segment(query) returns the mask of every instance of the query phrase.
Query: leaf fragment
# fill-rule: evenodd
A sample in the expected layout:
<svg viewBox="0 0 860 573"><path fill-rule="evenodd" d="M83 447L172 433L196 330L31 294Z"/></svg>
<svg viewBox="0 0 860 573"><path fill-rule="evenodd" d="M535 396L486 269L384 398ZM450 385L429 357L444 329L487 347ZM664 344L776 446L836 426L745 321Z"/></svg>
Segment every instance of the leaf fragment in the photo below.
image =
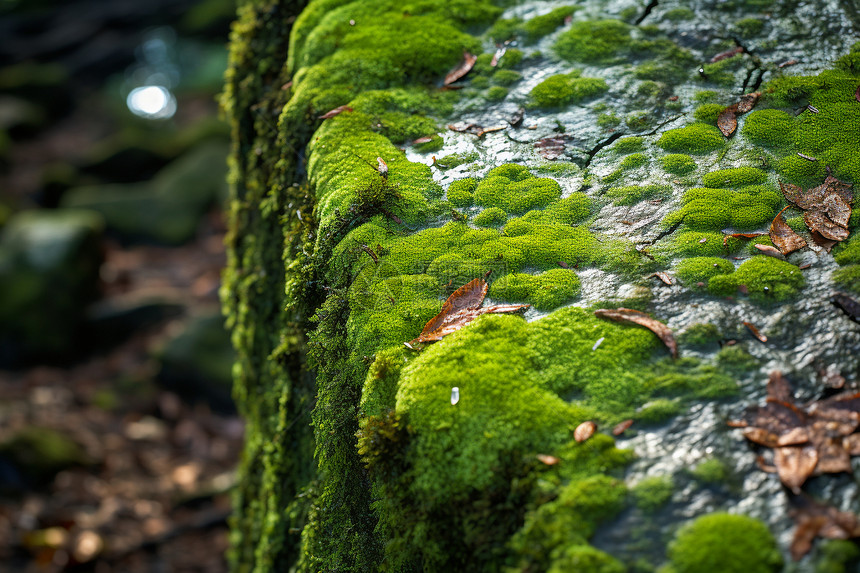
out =
<svg viewBox="0 0 860 573"><path fill-rule="evenodd" d="M763 343L767 343L767 336L761 334L756 326L750 322L744 321L743 323L756 339Z"/></svg>
<svg viewBox="0 0 860 573"><path fill-rule="evenodd" d="M463 57L463 61L455 68L447 74L444 80L443 85L447 86L457 81L469 73L476 63L477 57L469 52L464 50Z"/></svg>
<svg viewBox="0 0 860 573"><path fill-rule="evenodd" d="M325 120L334 117L344 112L352 112L353 108L346 105L341 105L321 115L316 119Z"/></svg>
<svg viewBox="0 0 860 573"><path fill-rule="evenodd" d="M820 503L805 495L799 495L790 499L792 507L790 514L797 526L790 548L791 555L794 560L798 560L811 550L812 543L816 537L821 537L833 539L850 539L860 537L860 518L853 513L840 511L835 507Z"/></svg>
<svg viewBox="0 0 860 573"><path fill-rule="evenodd" d="M622 434L631 427L633 423L633 419L628 419L619 423L613 428L612 433L613 435L618 436ZM860 447L860 444L857 445Z"/></svg>
<svg viewBox="0 0 860 573"><path fill-rule="evenodd" d="M595 432L597 428L596 423L592 421L585 421L578 425L574 432L574 438L577 442L581 443L589 439Z"/></svg>
<svg viewBox="0 0 860 573"><path fill-rule="evenodd" d="M757 244L753 246L764 254L777 258L782 258L782 253L776 247L769 245Z"/></svg>
<svg viewBox="0 0 860 573"><path fill-rule="evenodd" d="M498 125L482 129L476 134L479 138L488 133L500 131L504 130L508 127L505 125Z"/></svg>
<svg viewBox="0 0 860 573"><path fill-rule="evenodd" d="M678 353L677 348L677 344L670 328L663 323L642 312L636 310L624 308L616 309L600 309L593 312L597 317L609 319L618 322L630 322L647 328L657 335L669 350L673 358L677 358Z"/></svg>
<svg viewBox="0 0 860 573"><path fill-rule="evenodd" d="M524 108L518 108L511 117L508 121L512 127L517 127L521 125L523 121L525 111Z"/></svg>
<svg viewBox="0 0 860 573"><path fill-rule="evenodd" d="M545 454L537 454L536 456L539 461L544 464L550 466L555 465L559 463L560 459L554 456Z"/></svg>
<svg viewBox="0 0 860 573"><path fill-rule="evenodd" d="M657 271L651 275L661 280L665 284L671 286L673 282L670 276L664 271Z"/></svg>
<svg viewBox="0 0 860 573"><path fill-rule="evenodd" d="M742 95L737 105L737 112L740 114L746 113L753 109L761 95L761 92L753 92L751 93Z"/></svg>
<svg viewBox="0 0 860 573"><path fill-rule="evenodd" d="M803 212L804 220L809 230L822 236L823 238L839 242L843 241L848 238L849 234L848 229L834 222L822 211L813 210Z"/></svg>
<svg viewBox="0 0 860 573"><path fill-rule="evenodd" d="M846 294L837 292L831 296L831 303L838 307L841 310L853 321L860 323L860 303Z"/></svg>
<svg viewBox="0 0 860 573"><path fill-rule="evenodd" d="M534 146L542 157L548 160L556 160L564 155L565 145L565 136L555 136L541 139L534 144Z"/></svg>
<svg viewBox="0 0 860 573"><path fill-rule="evenodd" d="M736 130L738 123L737 118L738 108L738 104L734 104L722 110L717 119L717 126L725 137L731 137Z"/></svg>
<svg viewBox="0 0 860 573"><path fill-rule="evenodd" d="M773 220L769 232L769 237L783 255L787 255L806 246L806 241L791 228L786 222L782 214L789 206L780 211Z"/></svg>
<svg viewBox="0 0 860 573"><path fill-rule="evenodd" d="M715 63L720 61L726 59L733 57L739 54L744 52L744 47L738 46L734 48L720 53L711 58L710 63Z"/></svg>
<svg viewBox="0 0 860 573"><path fill-rule="evenodd" d="M797 494L809 476L811 476L818 462L818 452L813 445L793 446L777 447L774 451L774 462L777 468L777 472L783 484Z"/></svg>

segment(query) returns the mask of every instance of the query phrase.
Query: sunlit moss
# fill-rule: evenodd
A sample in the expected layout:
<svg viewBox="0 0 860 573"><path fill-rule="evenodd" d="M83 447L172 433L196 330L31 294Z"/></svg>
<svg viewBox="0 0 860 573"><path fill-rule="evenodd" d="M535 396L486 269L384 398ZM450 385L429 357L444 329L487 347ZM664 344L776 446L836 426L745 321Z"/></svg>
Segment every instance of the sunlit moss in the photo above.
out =
<svg viewBox="0 0 860 573"><path fill-rule="evenodd" d="M670 173L678 175L685 175L696 169L697 165L695 161L691 156L684 154L668 154L661 157L660 162L664 170Z"/></svg>
<svg viewBox="0 0 860 573"><path fill-rule="evenodd" d="M534 87L529 94L533 105L540 107L557 107L579 102L595 96L608 90L608 84L602 79L580 77L582 72L576 71L570 73L551 76Z"/></svg>
<svg viewBox="0 0 860 573"><path fill-rule="evenodd" d="M720 148L725 145L725 141L721 133L716 127L702 123L694 123L686 127L669 130L663 134L657 142L658 146L669 152L703 154Z"/></svg>

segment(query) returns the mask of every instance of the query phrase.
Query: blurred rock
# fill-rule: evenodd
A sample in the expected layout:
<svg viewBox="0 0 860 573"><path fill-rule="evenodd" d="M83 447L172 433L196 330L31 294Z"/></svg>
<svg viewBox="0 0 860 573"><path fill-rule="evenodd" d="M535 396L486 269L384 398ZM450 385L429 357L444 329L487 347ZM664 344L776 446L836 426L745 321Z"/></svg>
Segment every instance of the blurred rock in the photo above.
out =
<svg viewBox="0 0 860 573"><path fill-rule="evenodd" d="M91 209L102 214L109 230L124 241L153 241L165 244L181 244L193 238L200 222L206 212L226 196L226 163L227 145L219 142L211 142L197 147L162 169L151 181L144 183L114 184L84 187L69 190L61 201L60 206Z"/></svg>
<svg viewBox="0 0 860 573"><path fill-rule="evenodd" d="M101 243L103 221L96 212L80 210L60 210L56 211L27 211L14 216L0 232L0 367L14 366L36 359L54 360L70 358L84 343L79 335L86 306L98 296L99 267L103 259Z"/></svg>
<svg viewBox="0 0 860 573"><path fill-rule="evenodd" d="M180 333L165 342L164 346L156 353L161 365L159 376L161 384L187 401L199 401L207 403L215 410L222 413L232 413L235 409L231 396L232 390L232 369L235 358L229 335L224 326L224 319L219 310L208 314L191 318Z"/></svg>
<svg viewBox="0 0 860 573"><path fill-rule="evenodd" d="M51 429L33 426L21 430L0 445L0 465L5 461L7 471L0 474L4 481L0 482L0 489L19 489L23 486L43 486L48 484L56 474L65 469L76 466L87 465L92 463L81 446L66 435Z"/></svg>

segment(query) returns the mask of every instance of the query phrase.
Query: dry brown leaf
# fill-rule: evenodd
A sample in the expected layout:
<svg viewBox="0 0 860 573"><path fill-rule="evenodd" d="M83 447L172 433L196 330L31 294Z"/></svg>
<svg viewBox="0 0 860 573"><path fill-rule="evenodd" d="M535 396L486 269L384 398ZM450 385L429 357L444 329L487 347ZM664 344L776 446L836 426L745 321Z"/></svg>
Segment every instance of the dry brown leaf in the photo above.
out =
<svg viewBox="0 0 860 573"><path fill-rule="evenodd" d="M774 448L779 447L779 438L777 435L762 428L754 427L749 427L744 429L742 433L744 437L753 442L770 448Z"/></svg>
<svg viewBox="0 0 860 573"><path fill-rule="evenodd" d="M852 434L843 438L843 446L845 450L850 454L848 455L856 456L860 455L860 434Z"/></svg>
<svg viewBox="0 0 860 573"><path fill-rule="evenodd" d="M578 425L574 432L574 437L577 442L581 443L589 439L595 432L597 428L596 423L592 421L585 421Z"/></svg>
<svg viewBox="0 0 860 573"><path fill-rule="evenodd" d="M477 58L478 57L464 50L463 57L463 61L454 69L447 74L444 80L443 85L447 86L455 82L465 76L475 65Z"/></svg>
<svg viewBox="0 0 860 573"><path fill-rule="evenodd" d="M756 104L758 100L761 95L761 92L754 92L741 96L739 103L737 105L737 112L741 114L749 112Z"/></svg>
<svg viewBox="0 0 860 573"><path fill-rule="evenodd" d="M613 428L612 433L613 435L618 436L622 434L633 425L633 419L628 419L619 423ZM858 443L858 447L860 447L860 443Z"/></svg>
<svg viewBox="0 0 860 573"><path fill-rule="evenodd" d="M763 343L767 342L767 336L761 334L756 326L750 322L744 321L743 323L756 339Z"/></svg>
<svg viewBox="0 0 860 573"><path fill-rule="evenodd" d="M542 157L549 160L556 160L564 155L565 147L565 136L555 136L542 139L536 142L534 146Z"/></svg>
<svg viewBox="0 0 860 573"><path fill-rule="evenodd" d="M738 105L734 104L722 110L717 119L717 126L725 137L731 137L736 130L738 124L737 119Z"/></svg>
<svg viewBox="0 0 860 573"><path fill-rule="evenodd" d="M796 427L779 437L777 441L778 446L798 445L807 443L810 438L808 430L804 427Z"/></svg>
<svg viewBox="0 0 860 573"><path fill-rule="evenodd" d="M678 353L677 348L677 344L670 329L665 324L652 318L647 314L636 310L624 308L616 309L600 309L593 312L597 317L609 319L618 322L630 322L647 328L656 334L666 346L669 350L673 358L677 358Z"/></svg>
<svg viewBox="0 0 860 573"><path fill-rule="evenodd" d="M782 214L789 207L785 207L773 220L769 232L769 237L783 255L787 255L806 246L806 241L791 228L786 222Z"/></svg>
<svg viewBox="0 0 860 573"><path fill-rule="evenodd" d="M734 233L726 235L735 238L755 238L761 236L763 236L767 233L757 232L751 233Z"/></svg>
<svg viewBox="0 0 860 573"><path fill-rule="evenodd" d="M766 387L767 397L767 401L776 401L789 403L793 402L793 393L790 385L779 370L771 371Z"/></svg>
<svg viewBox="0 0 860 573"><path fill-rule="evenodd" d="M852 513L840 511L835 507L822 504L805 495L794 496L790 501L792 506L790 513L797 526L790 549L793 559L798 560L808 553L815 537L821 537L833 539L848 539L860 537L860 519Z"/></svg>
<svg viewBox="0 0 860 573"><path fill-rule="evenodd" d="M673 283L671 278L666 272L662 271L658 271L651 275L658 278L665 284L671 286Z"/></svg>
<svg viewBox="0 0 860 573"><path fill-rule="evenodd" d="M782 258L782 253L776 247L769 245L757 244L753 246L766 255L778 258Z"/></svg>
<svg viewBox="0 0 860 573"><path fill-rule="evenodd" d="M833 222L823 211L811 210L803 212L804 220L809 230L814 233L817 233L826 239L839 242L843 241L849 236L849 231L844 227Z"/></svg>
<svg viewBox="0 0 860 573"><path fill-rule="evenodd" d="M494 126L483 129L479 131L476 135L479 137L481 137L487 133L495 132L503 130L508 127L505 125L497 125L499 126Z"/></svg>
<svg viewBox="0 0 860 573"><path fill-rule="evenodd" d="M317 119L325 120L338 115L344 112L352 112L354 109L346 105L342 105L333 109L318 117Z"/></svg>
<svg viewBox="0 0 860 573"><path fill-rule="evenodd" d="M818 463L815 469L816 473L834 473L851 472L852 468L849 454L844 447L843 437L825 436L820 432L816 432L813 436L814 441L813 443L819 457Z"/></svg>
<svg viewBox="0 0 860 573"><path fill-rule="evenodd" d="M546 465L550 466L555 465L559 463L560 459L554 456L543 454L537 454L536 456L539 461Z"/></svg>
<svg viewBox="0 0 860 573"><path fill-rule="evenodd" d="M851 319L856 322L860 323L860 304L855 300L846 294L842 293L836 293L831 296L831 303L838 307L841 310Z"/></svg>
<svg viewBox="0 0 860 573"><path fill-rule="evenodd" d="M733 57L739 54L744 52L744 48L739 46L738 47L722 52L718 54L711 58L710 63L714 63L726 59Z"/></svg>
<svg viewBox="0 0 860 573"><path fill-rule="evenodd" d="M817 466L819 457L818 452L812 444L803 446L795 446L777 447L774 451L774 460L781 482L795 493L799 493L802 485L812 474Z"/></svg>

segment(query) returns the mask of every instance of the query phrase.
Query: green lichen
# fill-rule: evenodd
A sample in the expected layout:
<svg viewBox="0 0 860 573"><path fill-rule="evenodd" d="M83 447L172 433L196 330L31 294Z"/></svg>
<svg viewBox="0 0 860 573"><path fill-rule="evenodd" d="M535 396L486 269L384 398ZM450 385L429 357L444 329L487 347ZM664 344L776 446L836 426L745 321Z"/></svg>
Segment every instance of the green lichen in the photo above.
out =
<svg viewBox="0 0 860 573"><path fill-rule="evenodd" d="M573 103L578 103L595 96L608 90L608 86L605 81L601 79L580 77L582 73L576 70L570 73L551 76L541 82L532 89L529 95L533 106L548 108L564 106Z"/></svg>
<svg viewBox="0 0 860 573"><path fill-rule="evenodd" d="M631 492L634 498L636 506L647 512L654 512L667 503L671 498L674 488L674 484L671 476L654 476L643 479L632 488Z"/></svg>
<svg viewBox="0 0 860 573"><path fill-rule="evenodd" d="M504 301L529 303L539 310L544 311L551 310L574 300L578 296L580 289L580 282L573 270L561 269L552 269L536 276L519 273L507 275L494 282L490 291L490 296Z"/></svg>
<svg viewBox="0 0 860 573"><path fill-rule="evenodd" d="M669 130L663 134L657 142L658 146L669 152L681 153L704 154L722 148L726 143L718 128L702 123L694 123L686 127Z"/></svg>
<svg viewBox="0 0 860 573"><path fill-rule="evenodd" d="M713 513L698 518L680 529L676 537L669 545L668 553L673 573L774 573L781 570L783 562L781 554L771 533L762 522L746 516L721 513Z"/></svg>
<svg viewBox="0 0 860 573"><path fill-rule="evenodd" d="M678 175L684 175L689 173L696 169L697 165L695 161L691 156L684 154L668 154L661 157L660 162L663 168L666 172Z"/></svg>

